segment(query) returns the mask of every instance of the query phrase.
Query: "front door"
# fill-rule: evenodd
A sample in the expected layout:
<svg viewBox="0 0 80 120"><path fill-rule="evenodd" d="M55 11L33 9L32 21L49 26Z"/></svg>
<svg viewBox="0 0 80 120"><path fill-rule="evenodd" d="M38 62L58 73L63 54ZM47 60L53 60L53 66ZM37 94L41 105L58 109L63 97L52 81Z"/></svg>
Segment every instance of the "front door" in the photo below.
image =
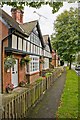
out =
<svg viewBox="0 0 80 120"><path fill-rule="evenodd" d="M14 87L18 86L18 60L16 58L16 64L14 64L14 66L12 68L12 84L14 84Z"/></svg>

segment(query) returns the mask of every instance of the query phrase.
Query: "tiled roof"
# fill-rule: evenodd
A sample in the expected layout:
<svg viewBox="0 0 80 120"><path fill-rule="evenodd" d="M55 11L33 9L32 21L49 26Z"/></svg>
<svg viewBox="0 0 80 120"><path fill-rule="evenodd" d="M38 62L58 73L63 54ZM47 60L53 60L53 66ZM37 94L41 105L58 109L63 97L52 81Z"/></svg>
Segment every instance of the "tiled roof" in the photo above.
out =
<svg viewBox="0 0 80 120"><path fill-rule="evenodd" d="M36 20L34 21L28 22L20 25L26 34L27 33L29 36L30 34L37 24L38 21Z"/></svg>

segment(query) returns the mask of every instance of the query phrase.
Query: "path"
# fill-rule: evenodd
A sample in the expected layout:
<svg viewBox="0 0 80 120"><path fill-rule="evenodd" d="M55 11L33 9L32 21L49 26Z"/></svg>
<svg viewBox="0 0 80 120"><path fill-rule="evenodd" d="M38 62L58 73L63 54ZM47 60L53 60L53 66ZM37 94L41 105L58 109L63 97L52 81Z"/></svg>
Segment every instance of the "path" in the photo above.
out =
<svg viewBox="0 0 80 120"><path fill-rule="evenodd" d="M47 90L42 99L28 114L28 118L55 118L55 114L59 105L61 94L63 90L66 76L66 73L64 73L61 75L62 76L58 78L51 87Z"/></svg>

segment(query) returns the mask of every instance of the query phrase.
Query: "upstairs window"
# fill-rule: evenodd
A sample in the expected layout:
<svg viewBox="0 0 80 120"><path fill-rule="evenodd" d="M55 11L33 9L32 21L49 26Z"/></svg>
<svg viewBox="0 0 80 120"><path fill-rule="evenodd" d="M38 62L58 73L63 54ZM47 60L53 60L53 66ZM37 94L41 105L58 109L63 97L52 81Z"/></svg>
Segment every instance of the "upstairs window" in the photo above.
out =
<svg viewBox="0 0 80 120"><path fill-rule="evenodd" d="M32 33L31 33L30 37L30 41L39 46L40 46L40 40L38 36L36 34Z"/></svg>
<svg viewBox="0 0 80 120"><path fill-rule="evenodd" d="M18 40L18 49L21 50L22 50L22 38L19 37Z"/></svg>
<svg viewBox="0 0 80 120"><path fill-rule="evenodd" d="M49 58L44 58L43 70L44 69L48 69L49 67Z"/></svg>
<svg viewBox="0 0 80 120"><path fill-rule="evenodd" d="M23 40L23 51L26 51L27 45L27 44L26 40Z"/></svg>
<svg viewBox="0 0 80 120"><path fill-rule="evenodd" d="M16 35L12 35L12 48L17 49L17 36Z"/></svg>

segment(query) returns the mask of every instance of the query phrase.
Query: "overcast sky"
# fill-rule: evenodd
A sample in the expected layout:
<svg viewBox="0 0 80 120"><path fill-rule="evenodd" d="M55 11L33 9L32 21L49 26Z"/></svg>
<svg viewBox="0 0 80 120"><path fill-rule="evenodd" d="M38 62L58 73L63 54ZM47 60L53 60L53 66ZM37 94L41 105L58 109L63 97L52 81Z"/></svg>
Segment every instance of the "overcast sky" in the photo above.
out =
<svg viewBox="0 0 80 120"><path fill-rule="evenodd" d="M40 27L43 35L47 34L51 35L54 31L53 28L53 24L56 19L57 16L65 10L69 10L70 7L74 7L74 8L78 7L78 3L70 3L64 2L63 7L61 7L59 11L57 13L53 14L52 13L52 8L48 5L42 5L42 7L38 9L30 7L25 6L24 11L24 16L23 21L25 22L32 21L38 19L39 21ZM11 11L10 13L11 7L10 6L4 5L4 7L2 9L6 11L9 15L11 15ZM37 14L43 15L41 17ZM36 13L33 12L36 11Z"/></svg>

